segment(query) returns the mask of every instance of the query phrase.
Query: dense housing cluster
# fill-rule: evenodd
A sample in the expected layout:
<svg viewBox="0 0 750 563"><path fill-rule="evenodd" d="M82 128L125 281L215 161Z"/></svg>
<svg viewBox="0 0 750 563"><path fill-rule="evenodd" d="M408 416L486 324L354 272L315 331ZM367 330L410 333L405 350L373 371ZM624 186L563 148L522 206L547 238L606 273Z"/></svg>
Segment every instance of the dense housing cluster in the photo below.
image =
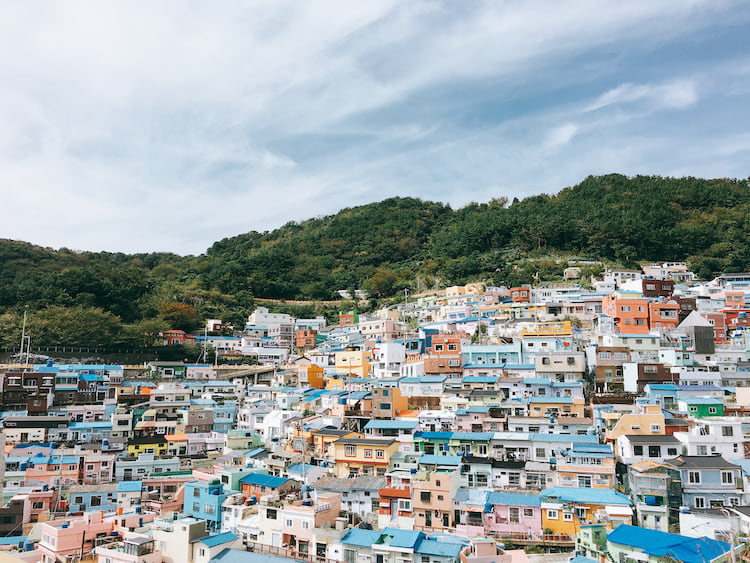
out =
<svg viewBox="0 0 750 563"><path fill-rule="evenodd" d="M259 306L232 336L209 336L232 330L214 318L196 335L172 330L161 335L165 344L193 342L216 352L217 363L152 362L139 366L47 363L3 366L0 377L3 430L1 543L15 558L50 563L96 558L100 563L208 563L284 558L325 563L453 563L524 562L535 552L566 551L577 561L730 561L744 557L744 538L750 530L750 337L750 274L727 274L700 284L682 262L649 265L638 271L608 271L587 290L574 282L506 288L474 284L409 296L400 304L365 315L343 312L333 327L324 318L300 319ZM573 266L565 275L575 281L580 272Z"/></svg>

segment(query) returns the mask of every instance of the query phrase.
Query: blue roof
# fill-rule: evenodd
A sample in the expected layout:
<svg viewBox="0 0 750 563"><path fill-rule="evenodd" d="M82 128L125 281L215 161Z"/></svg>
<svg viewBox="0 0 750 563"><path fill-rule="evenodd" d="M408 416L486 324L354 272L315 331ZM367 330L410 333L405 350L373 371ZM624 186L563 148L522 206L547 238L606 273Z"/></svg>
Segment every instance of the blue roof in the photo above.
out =
<svg viewBox="0 0 750 563"><path fill-rule="evenodd" d="M494 434L493 432L454 432L450 438L456 440L477 441L488 441L493 438Z"/></svg>
<svg viewBox="0 0 750 563"><path fill-rule="evenodd" d="M286 483L290 479L265 474L253 473L246 476L240 479L240 483L267 487L276 488Z"/></svg>
<svg viewBox="0 0 750 563"><path fill-rule="evenodd" d="M540 403L563 404L572 404L574 400L570 397L529 397L529 403Z"/></svg>
<svg viewBox="0 0 750 563"><path fill-rule="evenodd" d="M353 528L342 538L341 543L349 545L355 545L365 547L370 547L374 544L377 543L382 533L381 531L360 529L358 528Z"/></svg>
<svg viewBox="0 0 750 563"><path fill-rule="evenodd" d="M442 383L446 378L446 376L417 376L415 377L406 377L400 380L399 383Z"/></svg>
<svg viewBox="0 0 750 563"><path fill-rule="evenodd" d="M98 428L103 429L112 427L111 421L97 421L95 422L72 422L68 425L70 429L82 429L89 428L93 429Z"/></svg>
<svg viewBox="0 0 750 563"><path fill-rule="evenodd" d="M208 547L215 547L225 543L233 542L239 539L238 536L230 532L225 532L223 533L205 537L198 540L197 541L204 544Z"/></svg>
<svg viewBox="0 0 750 563"><path fill-rule="evenodd" d="M465 376L460 380L464 383L495 383L498 381L498 377L486 376Z"/></svg>
<svg viewBox="0 0 750 563"><path fill-rule="evenodd" d="M416 548L416 553L427 555L432 555L436 556L457 558L461 550L464 546L460 543L450 543L429 539L423 539Z"/></svg>
<svg viewBox="0 0 750 563"><path fill-rule="evenodd" d="M314 465L308 464L296 463L291 465L287 468L287 472L296 473L301 473L306 472L318 467Z"/></svg>
<svg viewBox="0 0 750 563"><path fill-rule="evenodd" d="M409 548L414 548L419 541L424 538L424 533L417 531L406 530L397 528L387 527L382 530L383 535L391 536L391 538L387 545L394 547Z"/></svg>
<svg viewBox="0 0 750 563"><path fill-rule="evenodd" d="M703 404L710 405L716 405L720 404L723 405L723 399L714 398L697 397L693 398L680 399L688 404L695 405Z"/></svg>
<svg viewBox="0 0 750 563"><path fill-rule="evenodd" d="M365 430L372 429L396 429L413 430L418 425L418 421L400 420L370 420L365 426Z"/></svg>
<svg viewBox="0 0 750 563"><path fill-rule="evenodd" d="M685 563L702 563L706 561L710 561L730 551L730 544L705 537L695 538L623 524L608 534L608 541L615 543L640 549L645 553L657 557L670 557Z"/></svg>
<svg viewBox="0 0 750 563"><path fill-rule="evenodd" d="M462 460L461 456L447 456L438 455L424 454L418 459L418 463L422 464L433 465L459 465Z"/></svg>
<svg viewBox="0 0 750 563"><path fill-rule="evenodd" d="M428 432L430 431L419 432L419 431L415 433L415 437L420 437L424 439L438 439L449 440L453 434L452 432Z"/></svg>
<svg viewBox="0 0 750 563"><path fill-rule="evenodd" d="M541 499L540 495L536 494L508 493L504 492L488 492L487 497L487 504L492 505L503 505L535 507L539 507L541 504Z"/></svg>
<svg viewBox="0 0 750 563"><path fill-rule="evenodd" d="M544 498L553 498L562 501L591 504L610 505L632 505L631 500L625 495L611 489L557 486L542 490L541 496Z"/></svg>
<svg viewBox="0 0 750 563"><path fill-rule="evenodd" d="M141 492L142 488L142 481L119 481L117 491L120 492Z"/></svg>

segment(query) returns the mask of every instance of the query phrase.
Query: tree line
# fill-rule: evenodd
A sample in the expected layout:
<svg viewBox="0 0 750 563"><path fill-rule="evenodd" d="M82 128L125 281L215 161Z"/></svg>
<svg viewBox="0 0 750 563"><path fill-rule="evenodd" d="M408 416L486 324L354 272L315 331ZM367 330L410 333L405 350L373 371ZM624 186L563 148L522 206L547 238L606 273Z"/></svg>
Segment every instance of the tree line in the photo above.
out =
<svg viewBox="0 0 750 563"><path fill-rule="evenodd" d="M633 267L643 261L686 260L698 275L706 279L723 272L750 270L750 191L747 180L610 175L588 177L581 183L558 192L510 200L503 197L454 209L445 204L403 197L345 209L334 215L289 223L270 232L253 231L218 241L198 257L163 253L133 254L55 250L17 241L0 240L0 340L14 340L23 309L30 310L32 327L38 343L71 345L97 338L114 343L152 345L155 332L169 328L190 331L199 328L205 318L216 318L241 326L254 305L254 297L295 300L334 300L338 290L366 289L374 300L402 295L405 288L412 290L483 280L500 286L560 279L569 256ZM324 314L334 318L336 307L309 307L296 316Z"/></svg>

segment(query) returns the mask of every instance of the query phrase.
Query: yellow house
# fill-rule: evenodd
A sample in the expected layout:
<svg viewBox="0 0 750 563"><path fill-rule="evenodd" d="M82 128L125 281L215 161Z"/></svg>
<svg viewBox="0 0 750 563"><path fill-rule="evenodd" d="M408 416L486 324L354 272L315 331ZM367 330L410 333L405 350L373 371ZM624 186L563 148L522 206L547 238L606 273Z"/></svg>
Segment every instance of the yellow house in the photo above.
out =
<svg viewBox="0 0 750 563"><path fill-rule="evenodd" d="M660 405L642 405L640 412L634 413L602 413L605 424L607 428L605 435L605 442L614 444L620 436L627 435L665 435L665 418Z"/></svg>
<svg viewBox="0 0 750 563"><path fill-rule="evenodd" d="M398 442L394 440L355 438L341 438L332 444L334 451L335 473L336 477L345 478L352 476L368 475L373 476L383 476L388 469L391 457L398 449Z"/></svg>
<svg viewBox="0 0 750 563"><path fill-rule="evenodd" d="M370 355L369 351L355 350L347 350L343 351L339 351L335 353L335 365L337 373L345 373L357 377L369 377L370 371Z"/></svg>
<svg viewBox="0 0 750 563"><path fill-rule="evenodd" d="M581 418L585 416L584 410L585 402L583 398L579 397L545 397L532 397L528 400L529 412L529 417L547 417L553 414L564 416L573 416Z"/></svg>
<svg viewBox="0 0 750 563"><path fill-rule="evenodd" d="M575 536L582 526L600 522L612 529L623 523L632 524L632 501L627 496L612 489L558 486L543 490L541 494L542 522L542 528L548 533Z"/></svg>
<svg viewBox="0 0 750 563"><path fill-rule="evenodd" d="M131 438L128 442L128 455L135 457L143 453L151 453L155 455L163 455L167 454L169 442L164 435L156 435L155 436L141 437L137 437Z"/></svg>

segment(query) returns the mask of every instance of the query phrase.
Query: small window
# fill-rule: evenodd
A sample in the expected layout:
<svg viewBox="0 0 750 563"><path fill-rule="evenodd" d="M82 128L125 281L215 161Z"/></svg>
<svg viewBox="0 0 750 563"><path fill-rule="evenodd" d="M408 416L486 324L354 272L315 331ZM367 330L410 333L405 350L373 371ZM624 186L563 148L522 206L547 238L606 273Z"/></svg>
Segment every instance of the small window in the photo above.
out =
<svg viewBox="0 0 750 563"><path fill-rule="evenodd" d="M557 520L558 518L558 510L551 509L547 509L547 517L548 519Z"/></svg>

